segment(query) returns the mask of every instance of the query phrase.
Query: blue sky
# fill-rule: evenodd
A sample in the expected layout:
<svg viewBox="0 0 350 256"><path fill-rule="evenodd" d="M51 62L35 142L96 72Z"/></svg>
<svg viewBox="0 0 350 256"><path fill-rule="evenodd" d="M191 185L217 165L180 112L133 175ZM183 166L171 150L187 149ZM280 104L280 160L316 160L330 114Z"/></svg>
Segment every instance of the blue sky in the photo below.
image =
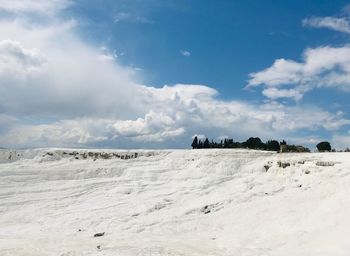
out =
<svg viewBox="0 0 350 256"><path fill-rule="evenodd" d="M316 47L322 45L347 43L348 36L324 30L305 29L300 22L305 18L311 16L327 16L336 14L346 5L346 1L221 1L130 1L135 4L124 4L128 1L119 1L125 3L120 5L114 1L103 1L97 12L95 2L85 5L87 1L83 1L85 6L73 8L78 13L79 17L87 22L81 32L86 39L90 40L97 45L104 45L126 55L120 57L120 61L127 65L135 65L145 70L145 82L159 87L165 84L185 83L206 84L219 88L223 96L231 97L238 92L240 97L250 97L241 90L245 85L249 73L262 69L270 65L277 58L285 58L299 60L303 51L306 47ZM180 54L180 50L187 50L191 52L191 58L185 58ZM116 22L118 15L124 17Z"/></svg>
<svg viewBox="0 0 350 256"><path fill-rule="evenodd" d="M240 141L252 136L259 136L264 140L275 138L312 147L321 140L329 140L338 148L350 147L350 107L348 100L350 89L350 8L347 1L246 1L124 0L111 1L71 0L36 1L28 0L2 0L0 7L0 146L13 147L40 147L63 146L75 147L176 148L188 147L193 135L218 139L228 136Z"/></svg>

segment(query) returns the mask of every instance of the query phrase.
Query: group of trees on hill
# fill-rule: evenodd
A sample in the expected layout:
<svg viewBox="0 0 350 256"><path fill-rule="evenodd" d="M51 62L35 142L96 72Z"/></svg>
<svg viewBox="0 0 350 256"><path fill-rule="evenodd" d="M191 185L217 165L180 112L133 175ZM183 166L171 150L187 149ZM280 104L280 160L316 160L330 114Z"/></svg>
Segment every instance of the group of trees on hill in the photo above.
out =
<svg viewBox="0 0 350 256"><path fill-rule="evenodd" d="M236 142L232 139L224 139L219 142L209 141L208 137L204 141L200 140L195 136L191 145L193 149L210 148L245 148L261 150L274 151L278 151L282 148L284 152L310 152L309 149L302 146L291 145L287 145L286 141L279 142L276 140L270 140L265 143L258 137L251 137L244 142Z"/></svg>

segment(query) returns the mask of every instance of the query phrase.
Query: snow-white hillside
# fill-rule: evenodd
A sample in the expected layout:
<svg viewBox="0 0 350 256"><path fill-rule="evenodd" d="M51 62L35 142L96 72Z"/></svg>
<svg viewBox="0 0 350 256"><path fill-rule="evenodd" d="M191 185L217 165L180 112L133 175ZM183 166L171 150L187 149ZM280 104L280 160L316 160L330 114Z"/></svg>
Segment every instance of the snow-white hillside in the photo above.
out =
<svg viewBox="0 0 350 256"><path fill-rule="evenodd" d="M349 255L350 247L350 153L300 154L277 154L268 152L241 150L111 151L58 149L48 150L0 151L0 256L34 256L55 255L64 256L115 255L126 256L137 255L158 256L172 255L195 256L199 255L266 256L296 255L300 256ZM104 236L94 237L95 233L105 232Z"/></svg>

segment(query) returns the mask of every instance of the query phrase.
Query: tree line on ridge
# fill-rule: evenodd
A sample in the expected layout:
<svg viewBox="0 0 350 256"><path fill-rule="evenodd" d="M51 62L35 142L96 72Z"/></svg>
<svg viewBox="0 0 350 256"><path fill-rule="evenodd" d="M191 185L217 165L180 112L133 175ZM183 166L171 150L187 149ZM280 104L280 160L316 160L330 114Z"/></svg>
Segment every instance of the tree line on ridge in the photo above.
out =
<svg viewBox="0 0 350 256"><path fill-rule="evenodd" d="M192 142L191 146L193 149L212 148L246 148L250 149L271 151L282 152L311 152L309 148L303 146L287 144L288 143L284 140L280 142L276 140L269 140L265 143L258 137L251 137L243 142L237 142L232 139L227 139L229 138L224 139L219 142L212 140L211 141L207 138L202 141L196 135ZM317 144L317 148L319 152L331 152L332 150L330 143L326 141L324 141Z"/></svg>

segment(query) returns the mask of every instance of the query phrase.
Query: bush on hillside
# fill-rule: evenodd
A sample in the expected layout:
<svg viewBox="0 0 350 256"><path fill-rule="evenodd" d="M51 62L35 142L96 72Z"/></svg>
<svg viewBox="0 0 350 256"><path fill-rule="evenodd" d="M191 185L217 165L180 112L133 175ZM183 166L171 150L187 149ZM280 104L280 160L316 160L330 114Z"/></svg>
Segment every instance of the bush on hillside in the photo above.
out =
<svg viewBox="0 0 350 256"><path fill-rule="evenodd" d="M331 152L332 149L330 143L326 141L325 141L318 143L316 146L319 152Z"/></svg>

